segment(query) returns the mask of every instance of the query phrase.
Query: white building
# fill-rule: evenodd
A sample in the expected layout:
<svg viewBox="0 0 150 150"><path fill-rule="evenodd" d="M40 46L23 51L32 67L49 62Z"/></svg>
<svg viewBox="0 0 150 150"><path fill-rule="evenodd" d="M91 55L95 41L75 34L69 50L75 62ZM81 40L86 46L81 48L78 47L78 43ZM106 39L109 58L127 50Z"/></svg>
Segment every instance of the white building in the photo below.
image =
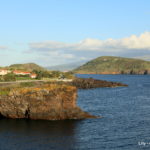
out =
<svg viewBox="0 0 150 150"><path fill-rule="evenodd" d="M0 71L0 75L5 75L11 72L10 70L2 69Z"/></svg>
<svg viewBox="0 0 150 150"><path fill-rule="evenodd" d="M32 78L36 78L38 76L35 74L31 74L30 77Z"/></svg>

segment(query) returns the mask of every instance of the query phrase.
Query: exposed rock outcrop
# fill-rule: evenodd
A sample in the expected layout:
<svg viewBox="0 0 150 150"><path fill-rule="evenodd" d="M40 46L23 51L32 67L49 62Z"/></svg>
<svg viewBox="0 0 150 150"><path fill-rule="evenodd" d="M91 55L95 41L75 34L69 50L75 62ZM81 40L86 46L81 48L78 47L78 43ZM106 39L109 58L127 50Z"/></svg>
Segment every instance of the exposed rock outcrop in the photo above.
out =
<svg viewBox="0 0 150 150"><path fill-rule="evenodd" d="M3 89L3 92L1 92L0 97L0 117L15 118L19 118L38 119L53 120L74 119L95 118L95 116L93 116L88 113L81 110L76 104L77 91L76 87L71 86L67 85L50 84L48 85L44 85L41 87L36 87L38 88L33 87L27 88L28 87L22 88L11 88Z"/></svg>
<svg viewBox="0 0 150 150"><path fill-rule="evenodd" d="M102 80L98 80L91 78L77 78L68 84L75 86L80 89L87 89L92 88L107 87L117 87L122 86L126 86L128 85L117 82L113 82Z"/></svg>

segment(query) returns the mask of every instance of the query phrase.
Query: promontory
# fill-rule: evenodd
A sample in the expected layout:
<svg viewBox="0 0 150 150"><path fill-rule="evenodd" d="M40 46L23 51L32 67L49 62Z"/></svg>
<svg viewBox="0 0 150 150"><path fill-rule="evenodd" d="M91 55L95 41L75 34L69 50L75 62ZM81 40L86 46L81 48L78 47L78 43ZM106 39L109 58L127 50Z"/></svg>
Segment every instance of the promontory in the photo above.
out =
<svg viewBox="0 0 150 150"><path fill-rule="evenodd" d="M126 86L126 85L119 83L90 79L77 79L72 82L65 83L59 82L33 82L35 83L29 82L25 83L7 84L5 86L5 83L1 84L0 91L0 118L10 118L18 119L20 118L31 119L38 120L36 119L49 120L54 120L75 119L96 118L96 117L82 110L76 105L77 97L77 88L84 88L82 89L101 87L109 87Z"/></svg>

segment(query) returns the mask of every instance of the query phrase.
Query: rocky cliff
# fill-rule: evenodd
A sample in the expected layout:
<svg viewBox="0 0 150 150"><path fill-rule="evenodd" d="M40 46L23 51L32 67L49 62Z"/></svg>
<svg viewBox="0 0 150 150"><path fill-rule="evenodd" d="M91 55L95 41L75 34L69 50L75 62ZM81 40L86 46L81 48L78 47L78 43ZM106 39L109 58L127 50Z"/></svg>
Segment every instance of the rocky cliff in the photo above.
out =
<svg viewBox="0 0 150 150"><path fill-rule="evenodd" d="M93 116L88 113L81 110L76 104L77 91L76 87L71 86L67 85L49 84L38 87L25 87L7 88L1 89L0 94L0 117L13 118L20 118L35 119L54 120L73 119L77 119L91 118L95 117Z"/></svg>

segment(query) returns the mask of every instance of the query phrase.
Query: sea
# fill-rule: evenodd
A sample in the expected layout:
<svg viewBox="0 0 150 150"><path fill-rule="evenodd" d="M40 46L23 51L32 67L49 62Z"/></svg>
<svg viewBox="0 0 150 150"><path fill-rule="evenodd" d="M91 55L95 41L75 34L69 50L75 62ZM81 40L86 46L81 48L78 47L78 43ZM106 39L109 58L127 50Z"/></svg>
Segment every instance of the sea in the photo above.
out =
<svg viewBox="0 0 150 150"><path fill-rule="evenodd" d="M128 84L128 87L104 88L86 89L82 89L78 90L78 94L77 105L86 111L96 116L100 116L100 118L95 119L75 120L55 121L27 120L21 119L17 120L13 119L0 119L0 150L150 150L150 75L87 75L81 74L83 75L77 75L78 77L87 78L91 77L97 79L119 82L123 83Z"/></svg>

